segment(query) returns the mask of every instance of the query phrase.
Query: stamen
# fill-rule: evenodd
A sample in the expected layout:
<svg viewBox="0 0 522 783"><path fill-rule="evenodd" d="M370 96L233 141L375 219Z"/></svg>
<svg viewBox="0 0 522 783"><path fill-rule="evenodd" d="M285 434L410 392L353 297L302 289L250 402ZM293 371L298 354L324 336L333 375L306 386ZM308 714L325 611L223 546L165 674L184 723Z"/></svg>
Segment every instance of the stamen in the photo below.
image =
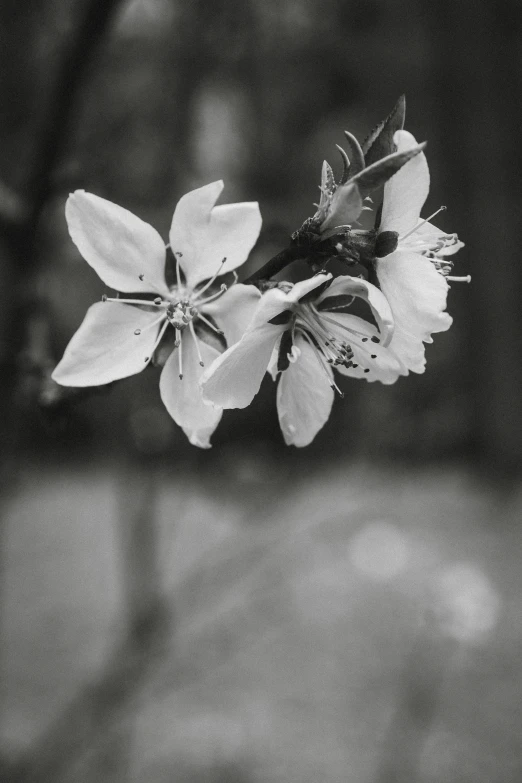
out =
<svg viewBox="0 0 522 783"><path fill-rule="evenodd" d="M344 393L341 391L328 371L328 370L324 363L322 355L304 330L300 330L303 337L309 344L313 350L314 356L316 357L319 364L326 377L331 388L337 391L342 398L344 398Z"/></svg>
<svg viewBox="0 0 522 783"><path fill-rule="evenodd" d="M227 260L227 257L224 257L220 263L217 271L214 275L204 286L201 290L195 293L195 298L198 298L209 288L219 275L221 271L223 266Z"/></svg>
<svg viewBox="0 0 522 783"><path fill-rule="evenodd" d="M222 284L219 291L212 295L206 299L197 302L197 306L199 307L212 301L220 297L223 293L227 291L228 288L226 284Z"/></svg>
<svg viewBox="0 0 522 783"><path fill-rule="evenodd" d="M202 313L198 312L198 318L200 319L215 332L220 335L224 334L223 330L220 329L215 326L205 317Z"/></svg>
<svg viewBox="0 0 522 783"><path fill-rule="evenodd" d="M361 342L367 342L368 338L364 334L364 333L346 326L345 324L340 324L333 319L328 318L328 316L321 314L321 318L327 322L333 324L338 328L342 329L346 331L350 334L361 338Z"/></svg>
<svg viewBox="0 0 522 783"><path fill-rule="evenodd" d="M151 359L161 340L170 322L165 318L165 322L159 331L158 335L155 342L151 352L150 356L145 357L145 363L148 363ZM152 326L152 324L148 326Z"/></svg>
<svg viewBox="0 0 522 783"><path fill-rule="evenodd" d="M166 314L162 313L159 317L142 328L136 328L134 331L134 335L138 336L154 327L155 326L166 318Z"/></svg>
<svg viewBox="0 0 522 783"><path fill-rule="evenodd" d="M180 266L179 257L183 254L177 253L176 253L176 275L178 290L181 290L181 281L180 270Z"/></svg>
<svg viewBox="0 0 522 783"><path fill-rule="evenodd" d="M419 223L411 230L407 233L401 237L399 237L399 243L414 233L421 227L428 222L438 215L442 211L444 211L448 208L445 206L441 206L440 208L427 218L423 220Z"/></svg>
<svg viewBox="0 0 522 783"><path fill-rule="evenodd" d="M177 335L179 334L178 362L179 374L179 379L181 380L183 379L183 375L182 352L182 335L181 331L176 330Z"/></svg>
<svg viewBox="0 0 522 783"><path fill-rule="evenodd" d="M196 349L198 356L200 366L203 367L205 366L202 357L199 346L198 339L196 335L194 325L192 321L190 321L189 328L193 337L196 347Z"/></svg>
<svg viewBox="0 0 522 783"><path fill-rule="evenodd" d="M135 299L124 299L117 297L108 297L104 294L102 297L102 302L115 302L125 304L135 304L149 306L154 306L158 307L164 304L162 300L158 296L154 301L149 300Z"/></svg>
<svg viewBox="0 0 522 783"><path fill-rule="evenodd" d="M450 281L457 282L463 282L470 283L471 281L471 275L466 275L468 276L460 276L462 277L454 276L446 276L446 278L445 279Z"/></svg>

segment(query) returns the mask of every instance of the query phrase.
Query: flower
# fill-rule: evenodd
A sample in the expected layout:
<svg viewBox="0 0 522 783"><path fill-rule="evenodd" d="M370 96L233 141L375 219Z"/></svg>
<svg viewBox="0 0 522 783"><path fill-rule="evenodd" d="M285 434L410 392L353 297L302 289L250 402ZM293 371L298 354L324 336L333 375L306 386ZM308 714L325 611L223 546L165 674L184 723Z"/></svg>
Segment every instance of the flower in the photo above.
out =
<svg viewBox="0 0 522 783"><path fill-rule="evenodd" d="M381 222L378 231L376 246L375 272L381 289L391 308L395 327L389 349L401 363L401 374L407 375L410 370L417 373L425 372L425 357L424 342L432 342L431 334L449 329L452 323L452 317L445 311L449 281L470 280L469 277L454 277L450 275L452 263L449 257L463 246L455 234L447 234L429 222L440 210L425 220L420 220L420 213L429 191L429 171L425 155L421 152L411 159L385 184ZM408 131L398 130L393 137L399 153L418 147L415 139Z"/></svg>
<svg viewBox="0 0 522 783"><path fill-rule="evenodd" d="M174 330L174 348L165 362L160 379L160 393L168 412L181 427L192 444L205 448L221 417L221 410L204 404L198 386L203 367L219 356L219 351L204 338L213 331L225 335L229 346L239 340L261 295L254 286L234 285L228 290L224 284L215 293L210 290L217 277L234 270L245 261L259 234L261 219L257 202L213 206L223 189L223 181L218 181L190 192L181 198L175 210L169 236L170 246L176 259L176 284L169 286L165 279L166 246L155 229L118 205L82 190L74 192L67 201L66 216L70 235L85 259L109 287L133 295L128 298L107 298L90 307L82 324L71 340L52 377L61 385L81 387L105 384L140 372L149 364L170 324Z"/></svg>
<svg viewBox="0 0 522 783"><path fill-rule="evenodd" d="M342 276L333 280L331 274L321 273L297 284L283 283L265 293L258 304L255 314L241 340L218 357L200 378L204 399L223 408L245 408L257 393L267 368L275 375L281 373L277 393L277 405L280 424L286 444L306 447L328 419L337 387L332 372L333 366L343 374L356 367L365 375L371 375L385 383L394 381L400 368L396 359L386 348L393 331L391 311L385 297L375 286L358 278ZM358 317L341 311L353 302L353 297L360 297L369 304L378 328Z"/></svg>

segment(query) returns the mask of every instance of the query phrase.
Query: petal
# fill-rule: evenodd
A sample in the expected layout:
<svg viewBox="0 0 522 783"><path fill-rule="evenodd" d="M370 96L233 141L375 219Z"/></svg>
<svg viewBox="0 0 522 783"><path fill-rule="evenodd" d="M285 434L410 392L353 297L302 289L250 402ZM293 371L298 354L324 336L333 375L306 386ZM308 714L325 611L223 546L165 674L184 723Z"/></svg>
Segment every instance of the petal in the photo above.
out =
<svg viewBox="0 0 522 783"><path fill-rule="evenodd" d="M248 331L241 340L218 357L213 364L202 376L201 385L204 399L223 408L243 408L248 406L258 391L269 364L274 346L286 327L264 324Z"/></svg>
<svg viewBox="0 0 522 783"><path fill-rule="evenodd" d="M200 365L195 342L191 333L187 329L183 333L181 346L183 367L183 379L179 378L179 349L174 349L165 364L160 377L160 392L162 400L173 419L183 430L192 445L210 449L210 438L222 417L222 410L204 403L198 385L203 369ZM219 355L218 351L200 340L199 347L204 362L208 365Z"/></svg>
<svg viewBox="0 0 522 783"><path fill-rule="evenodd" d="M336 278L329 288L318 297L317 304L320 310L325 309L320 307L321 302L326 304L328 299L332 297L347 295L361 298L368 303L379 328L382 345L388 345L392 337L394 327L392 311L386 298L378 288L365 280L348 276L341 276Z"/></svg>
<svg viewBox="0 0 522 783"><path fill-rule="evenodd" d="M452 255L460 250L464 246L463 242L459 240L456 234L448 234L431 223L420 221L420 224L414 233L401 243L400 249L409 250L416 252L422 252L427 249L431 249L435 252L437 256L445 256Z"/></svg>
<svg viewBox="0 0 522 783"><path fill-rule="evenodd" d="M406 374L401 364L391 350L383 345L380 333L375 326L356 316L348 314L329 312L327 317L331 319L328 323L328 329L339 339L348 342L354 353L353 362L358 366L347 368L341 365L335 367L341 374L370 381L379 381L386 384L394 383L401 374ZM338 326L334 325L333 320Z"/></svg>
<svg viewBox="0 0 522 783"><path fill-rule="evenodd" d="M170 231L170 244L174 253L181 253L180 265L185 275L188 287L193 287L202 281L210 278L218 272L224 274L233 270L243 263L247 258L258 237L262 221L257 202L247 202L213 207L225 185L220 180L190 192L181 198L175 210ZM226 257L226 263L220 268L221 260Z"/></svg>
<svg viewBox="0 0 522 783"><path fill-rule="evenodd" d="M220 297L202 308L203 315L210 315L224 332L228 347L232 346L243 336L253 317L261 296L260 292L254 285L235 284Z"/></svg>
<svg viewBox="0 0 522 783"><path fill-rule="evenodd" d="M280 425L286 444L301 447L308 445L328 420L334 399L334 391L325 374L319 365L320 360L311 346L306 340L298 337L299 358L288 367L281 375L277 391L277 406ZM331 373L330 367L327 373Z"/></svg>
<svg viewBox="0 0 522 783"><path fill-rule="evenodd" d="M68 197L65 211L70 235L83 257L93 268L106 285L116 290L124 292L155 292L165 295L169 293L165 280L165 246L158 232L151 226L125 209L107 200L79 189Z"/></svg>
<svg viewBox="0 0 522 783"><path fill-rule="evenodd" d="M420 152L403 166L384 186L383 204L380 231L395 231L402 235L411 230L416 224L429 191L430 179L428 165L424 153ZM408 131L400 130L395 133L394 138L398 151L402 152L418 145L415 139Z"/></svg>
<svg viewBox="0 0 522 783"><path fill-rule="evenodd" d="M332 279L332 273L319 273L310 278L295 283L287 295L288 302L293 304L299 302L304 297L328 281Z"/></svg>
<svg viewBox="0 0 522 783"><path fill-rule="evenodd" d="M54 371L52 377L58 383L66 386L83 387L100 385L141 372L147 365L146 358L150 357L159 329L151 326L158 317L158 312L151 312L129 305L106 302L98 302L90 307L83 322L68 344L62 359ZM139 328L143 332L138 336L134 334L134 330Z"/></svg>
<svg viewBox="0 0 522 783"><path fill-rule="evenodd" d="M376 271L381 288L391 307L395 324L395 331L389 347L401 362L405 368L420 373L424 371L425 359L423 342L431 342L431 333L448 330L452 322L451 316L445 312L448 284L442 275L438 273L430 260L420 254L404 251L397 251L384 258L377 260Z"/></svg>

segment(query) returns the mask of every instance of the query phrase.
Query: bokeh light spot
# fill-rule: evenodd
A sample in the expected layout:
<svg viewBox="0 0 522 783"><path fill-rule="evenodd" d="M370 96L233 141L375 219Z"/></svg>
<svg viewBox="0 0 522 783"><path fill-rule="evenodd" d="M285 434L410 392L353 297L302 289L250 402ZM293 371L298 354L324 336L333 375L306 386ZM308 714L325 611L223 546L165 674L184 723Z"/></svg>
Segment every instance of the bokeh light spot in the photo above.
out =
<svg viewBox="0 0 522 783"><path fill-rule="evenodd" d="M364 526L352 539L350 546L350 560L355 568L369 578L378 581L384 581L394 578L403 570L408 560L410 547L403 532L390 522L384 521L377 521Z"/></svg>
<svg viewBox="0 0 522 783"><path fill-rule="evenodd" d="M446 569L440 576L436 584L437 606L442 628L447 634L460 641L471 641L485 636L496 625L501 605L501 599L485 574L481 572L477 566L466 563L457 563Z"/></svg>

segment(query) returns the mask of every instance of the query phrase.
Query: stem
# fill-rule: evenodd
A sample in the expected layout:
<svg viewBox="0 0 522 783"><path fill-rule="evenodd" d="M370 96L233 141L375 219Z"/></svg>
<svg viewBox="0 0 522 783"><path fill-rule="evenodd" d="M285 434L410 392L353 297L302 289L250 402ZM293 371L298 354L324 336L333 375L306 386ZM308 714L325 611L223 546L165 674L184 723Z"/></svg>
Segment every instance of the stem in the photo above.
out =
<svg viewBox="0 0 522 783"><path fill-rule="evenodd" d="M308 254L307 252L308 248L301 246L292 246L292 245L273 257L259 269L244 281L244 284L255 284L261 281L267 280L279 272L294 261L301 258L305 258Z"/></svg>

